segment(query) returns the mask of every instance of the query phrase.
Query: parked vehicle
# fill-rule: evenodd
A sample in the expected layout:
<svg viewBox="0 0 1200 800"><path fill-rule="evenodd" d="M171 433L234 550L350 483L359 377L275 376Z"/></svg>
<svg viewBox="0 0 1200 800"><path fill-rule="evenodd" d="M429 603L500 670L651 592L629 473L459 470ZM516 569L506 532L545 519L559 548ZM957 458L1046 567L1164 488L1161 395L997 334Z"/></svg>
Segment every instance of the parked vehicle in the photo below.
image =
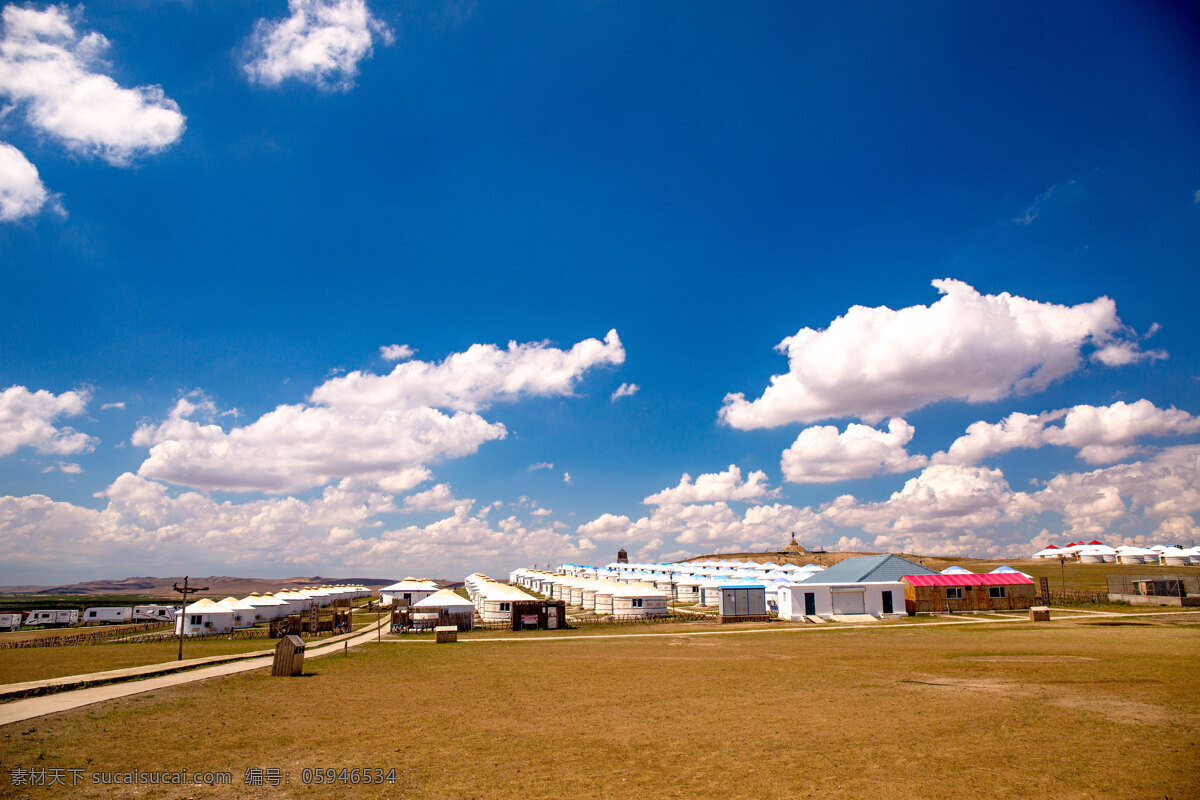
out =
<svg viewBox="0 0 1200 800"><path fill-rule="evenodd" d="M65 610L34 610L29 612L23 624L27 627L34 626L50 626L59 627L77 624L79 620L79 611L75 609Z"/></svg>
<svg viewBox="0 0 1200 800"><path fill-rule="evenodd" d="M89 607L84 610L83 619L84 624L98 623L103 624L118 624L131 622L133 618L133 609L129 607Z"/></svg>
<svg viewBox="0 0 1200 800"><path fill-rule="evenodd" d="M0 631L15 631L21 627L23 618L23 614L19 613L4 613L0 615Z"/></svg>
<svg viewBox="0 0 1200 800"><path fill-rule="evenodd" d="M176 610L173 606L160 605L145 605L133 607L133 621L138 622L173 622Z"/></svg>

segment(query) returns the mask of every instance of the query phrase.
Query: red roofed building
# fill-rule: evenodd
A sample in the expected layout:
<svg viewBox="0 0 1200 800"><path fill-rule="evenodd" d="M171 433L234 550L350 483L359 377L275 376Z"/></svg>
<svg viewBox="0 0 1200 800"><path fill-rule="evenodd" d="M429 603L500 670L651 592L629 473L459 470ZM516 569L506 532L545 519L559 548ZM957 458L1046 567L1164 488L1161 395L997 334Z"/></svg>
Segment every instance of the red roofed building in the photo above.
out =
<svg viewBox="0 0 1200 800"><path fill-rule="evenodd" d="M1037 603L1037 588L1031 579L1020 573L990 573L986 574L947 574L902 576L901 581L905 586L906 611L910 614L1024 610Z"/></svg>

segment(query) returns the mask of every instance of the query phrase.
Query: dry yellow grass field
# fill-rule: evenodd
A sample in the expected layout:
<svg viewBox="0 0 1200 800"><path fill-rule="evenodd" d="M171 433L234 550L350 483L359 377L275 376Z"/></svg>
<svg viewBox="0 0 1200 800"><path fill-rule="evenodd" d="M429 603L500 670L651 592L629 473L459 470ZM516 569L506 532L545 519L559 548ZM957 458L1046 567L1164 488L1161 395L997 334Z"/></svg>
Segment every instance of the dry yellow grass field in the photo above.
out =
<svg viewBox="0 0 1200 800"><path fill-rule="evenodd" d="M1200 692L1195 679L1200 650L1200 614L1179 613L1151 618L967 625L871 626L853 630L549 640L543 634L505 641L436 645L414 640L367 646L349 655L310 661L306 678L274 678L260 672L182 686L0 728L0 796L75 797L685 798L928 797L974 794L1035 798L1200 798ZM233 786L204 788L78 786L21 791L8 784L12 768L231 771ZM394 786L305 786L302 770L322 767L395 769ZM243 782L247 767L280 768L290 783L250 789Z"/></svg>

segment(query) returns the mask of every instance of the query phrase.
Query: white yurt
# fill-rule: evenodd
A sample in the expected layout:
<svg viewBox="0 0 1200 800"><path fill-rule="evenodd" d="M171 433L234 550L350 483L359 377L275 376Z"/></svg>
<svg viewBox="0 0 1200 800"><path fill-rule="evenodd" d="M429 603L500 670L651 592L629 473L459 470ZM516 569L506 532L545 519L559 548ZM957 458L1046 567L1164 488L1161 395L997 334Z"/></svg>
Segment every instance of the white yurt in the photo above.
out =
<svg viewBox="0 0 1200 800"><path fill-rule="evenodd" d="M219 604L234 611L233 624L233 628L245 628L252 627L256 621L256 614L255 607L243 601L231 596L219 601Z"/></svg>
<svg viewBox="0 0 1200 800"><path fill-rule="evenodd" d="M419 613L429 612L440 614L444 612L451 615L455 615L459 630L472 630L476 606L470 600L449 589L442 589L414 604L412 608Z"/></svg>
<svg viewBox="0 0 1200 800"><path fill-rule="evenodd" d="M175 632L179 633L182 626L184 636L206 635L231 632L234 627L234 611L207 598L203 598L192 603L182 612L176 612Z"/></svg>
<svg viewBox="0 0 1200 800"><path fill-rule="evenodd" d="M647 583L634 583L613 591L613 608L612 612L615 617L655 617L668 615L668 595L664 592Z"/></svg>
<svg viewBox="0 0 1200 800"><path fill-rule="evenodd" d="M392 605L395 601L403 599L408 601L410 605L414 604L438 591L438 585L431 581L418 579L411 577L406 577L405 579L380 589L381 605Z"/></svg>
<svg viewBox="0 0 1200 800"><path fill-rule="evenodd" d="M1181 548L1175 547L1168 547L1161 552L1161 564L1171 566L1186 566L1191 564L1191 559Z"/></svg>
<svg viewBox="0 0 1200 800"><path fill-rule="evenodd" d="M972 574L971 571L959 566L956 565L945 568L940 574L950 575L959 574Z"/></svg>

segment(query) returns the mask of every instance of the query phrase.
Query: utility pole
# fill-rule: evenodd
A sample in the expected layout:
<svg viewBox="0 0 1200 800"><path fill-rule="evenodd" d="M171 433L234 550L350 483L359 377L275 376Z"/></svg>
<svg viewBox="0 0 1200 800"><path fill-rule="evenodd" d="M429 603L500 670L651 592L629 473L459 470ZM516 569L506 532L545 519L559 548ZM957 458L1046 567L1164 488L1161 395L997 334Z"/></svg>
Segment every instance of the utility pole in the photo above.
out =
<svg viewBox="0 0 1200 800"><path fill-rule="evenodd" d="M209 587L189 587L188 583L189 577L185 576L183 587L180 587L178 583L174 584L173 590L182 594L183 602L180 615L179 638L178 660L182 661L183 655L183 647L184 629L186 624L187 604L187 595L203 591L207 591Z"/></svg>

